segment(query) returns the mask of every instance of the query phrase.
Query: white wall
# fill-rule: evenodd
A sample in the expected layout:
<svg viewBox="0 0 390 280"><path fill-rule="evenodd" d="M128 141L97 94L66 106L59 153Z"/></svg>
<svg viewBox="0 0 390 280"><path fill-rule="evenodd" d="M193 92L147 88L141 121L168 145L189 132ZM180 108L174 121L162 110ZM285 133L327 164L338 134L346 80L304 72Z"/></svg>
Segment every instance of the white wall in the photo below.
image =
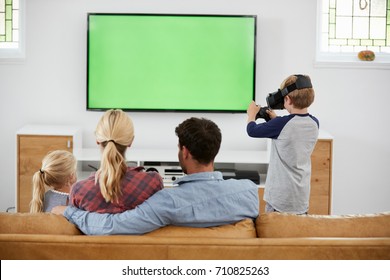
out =
<svg viewBox="0 0 390 280"><path fill-rule="evenodd" d="M0 156L0 212L14 205L15 197L16 156L15 133L24 124L61 124L80 125L83 130L83 146L94 147L93 131L101 113L86 111L86 12L205 13L258 14L257 100L263 103L267 93L275 90L286 76L295 73L306 73L311 76L317 95L310 112L320 119L321 128L334 135L333 194L333 214L354 213L369 213L390 210L390 183L387 174L390 170L390 148L389 144L390 128L387 108L390 103L390 93L386 83L390 77L390 70L340 69L318 68L313 67L316 37L316 0L277 0L273 1L257 0L194 0L190 1L174 0L153 1L149 0L109 0L28 0L26 4L26 60L20 64L0 64L0 123L1 135ZM154 147L159 148L176 147L175 126L191 114L185 113L130 113L136 125L135 147ZM245 133L246 114L197 114L215 120L223 131L223 149L264 149L262 140L248 138Z"/></svg>

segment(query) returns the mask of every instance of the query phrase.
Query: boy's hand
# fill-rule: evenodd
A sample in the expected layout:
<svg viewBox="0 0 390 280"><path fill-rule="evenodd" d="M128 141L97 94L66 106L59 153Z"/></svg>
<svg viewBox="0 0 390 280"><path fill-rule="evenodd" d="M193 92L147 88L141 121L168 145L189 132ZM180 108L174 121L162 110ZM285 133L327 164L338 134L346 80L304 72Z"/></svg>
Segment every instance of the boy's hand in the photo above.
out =
<svg viewBox="0 0 390 280"><path fill-rule="evenodd" d="M266 111L270 118L271 119L273 119L277 117L276 113L274 113L276 112L272 110L268 110Z"/></svg>
<svg viewBox="0 0 390 280"><path fill-rule="evenodd" d="M256 104L253 100L249 105L247 111L248 119L248 123L252 121L255 121L257 113L259 112L261 107L256 105Z"/></svg>

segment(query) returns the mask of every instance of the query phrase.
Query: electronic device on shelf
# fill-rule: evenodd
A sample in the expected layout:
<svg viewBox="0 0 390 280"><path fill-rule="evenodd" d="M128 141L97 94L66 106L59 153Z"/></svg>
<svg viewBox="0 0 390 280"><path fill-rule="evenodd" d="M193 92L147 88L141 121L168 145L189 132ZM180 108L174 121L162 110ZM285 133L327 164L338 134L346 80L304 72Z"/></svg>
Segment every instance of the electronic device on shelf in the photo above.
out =
<svg viewBox="0 0 390 280"><path fill-rule="evenodd" d="M224 179L248 179L259 185L261 181L260 178L260 174L256 171L245 170L225 169L220 169L222 170L217 170L220 171L222 174Z"/></svg>
<svg viewBox="0 0 390 280"><path fill-rule="evenodd" d="M157 165L149 166L151 165L148 165L144 166L146 171L154 171L159 173L163 180L164 185L172 185L174 181L184 176L185 176L180 166L171 166Z"/></svg>

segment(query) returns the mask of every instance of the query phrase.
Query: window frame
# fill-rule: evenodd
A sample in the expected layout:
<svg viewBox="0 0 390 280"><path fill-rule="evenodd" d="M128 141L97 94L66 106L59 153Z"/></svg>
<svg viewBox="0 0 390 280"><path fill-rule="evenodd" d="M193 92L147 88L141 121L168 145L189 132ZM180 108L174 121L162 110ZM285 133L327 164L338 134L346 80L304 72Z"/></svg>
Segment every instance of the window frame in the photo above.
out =
<svg viewBox="0 0 390 280"><path fill-rule="evenodd" d="M19 12L18 16L19 24L18 22L19 30L19 36L18 47L16 48L0 48L0 64L7 63L14 63L23 62L25 59L25 36L26 32L25 17L25 0L19 0Z"/></svg>
<svg viewBox="0 0 390 280"><path fill-rule="evenodd" d="M341 53L321 51L322 41L322 2L325 0L317 0L317 23L316 46L316 55L314 65L315 67L332 68L358 68L381 69L390 69L390 54L382 53L375 53L375 61L360 61L357 56L357 52L345 52Z"/></svg>

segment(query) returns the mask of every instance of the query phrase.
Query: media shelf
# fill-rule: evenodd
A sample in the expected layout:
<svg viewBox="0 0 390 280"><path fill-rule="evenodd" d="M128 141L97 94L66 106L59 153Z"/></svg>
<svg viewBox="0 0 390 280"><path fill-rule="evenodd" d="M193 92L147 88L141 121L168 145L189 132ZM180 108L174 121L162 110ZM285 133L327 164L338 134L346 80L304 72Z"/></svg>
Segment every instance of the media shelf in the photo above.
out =
<svg viewBox="0 0 390 280"><path fill-rule="evenodd" d="M235 170L238 165L244 165L244 169L248 168L259 171L261 170L265 170L269 162L269 155L268 151L232 150L221 150L215 160L215 166L217 170ZM178 149L143 149L129 148L126 153L126 159L129 166L139 166L154 167L158 169L163 169L164 165L166 167L179 168L178 155ZM100 151L98 147L94 148L87 148L75 150L74 153L78 161L78 178L79 180L87 178L94 169L98 167L100 162ZM173 186L168 178L164 183L167 188ZM263 173L261 177L260 187L263 187L265 175ZM164 179L170 177L166 174L161 174Z"/></svg>
<svg viewBox="0 0 390 280"><path fill-rule="evenodd" d="M311 185L310 206L309 213L314 214L331 214L332 163L332 155L333 137L327 132L320 130L319 137L312 155L312 172ZM260 202L260 211L264 212L265 203L262 199L264 192L264 186L269 160L270 146L271 140L267 140L267 150L260 151L256 150L220 150L215 160L215 166L217 170L222 169L229 169L233 170L237 169L246 170L244 169L257 170L260 174L259 194ZM153 162L158 165L169 165L178 167L178 149L144 149L130 148L125 155L129 165L139 166L143 166L147 163ZM98 166L100 159L100 151L97 146L96 148L85 148L74 151L79 163L81 169L78 175L80 179L86 177L94 170L90 169L88 171L82 170L82 162L94 162ZM172 184L164 182L166 187L171 187Z"/></svg>

